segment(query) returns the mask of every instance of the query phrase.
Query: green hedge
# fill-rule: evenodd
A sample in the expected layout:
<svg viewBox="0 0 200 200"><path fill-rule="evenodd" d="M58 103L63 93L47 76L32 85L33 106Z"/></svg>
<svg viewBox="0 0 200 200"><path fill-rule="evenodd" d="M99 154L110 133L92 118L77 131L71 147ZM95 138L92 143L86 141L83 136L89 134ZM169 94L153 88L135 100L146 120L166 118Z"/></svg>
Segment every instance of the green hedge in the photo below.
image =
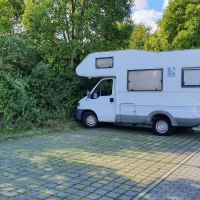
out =
<svg viewBox="0 0 200 200"><path fill-rule="evenodd" d="M0 129L27 128L34 126L41 126L49 124L49 121L62 119L68 117L74 117L76 104L77 102L83 94L87 85L87 80L86 82L77 77L73 68L67 67L64 69L55 68L49 63L43 60L40 52L35 48L29 45L22 39L15 37L1 37L0 40L1 44L0 49Z"/></svg>

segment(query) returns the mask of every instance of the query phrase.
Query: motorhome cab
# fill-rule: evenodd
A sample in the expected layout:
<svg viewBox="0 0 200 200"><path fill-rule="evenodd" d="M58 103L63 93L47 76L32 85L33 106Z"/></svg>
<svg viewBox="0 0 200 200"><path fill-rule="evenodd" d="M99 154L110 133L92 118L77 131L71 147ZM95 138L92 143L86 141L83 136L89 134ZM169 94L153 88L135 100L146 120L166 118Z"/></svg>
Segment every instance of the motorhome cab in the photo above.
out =
<svg viewBox="0 0 200 200"><path fill-rule="evenodd" d="M158 135L169 135L173 133L174 127L192 127L200 125L200 50L190 50L166 52L157 53L151 52L132 50L126 50L122 51L114 51L97 53L93 53L87 56L77 68L76 71L77 75L85 77L103 78L99 82L88 94L88 95L79 101L77 109L77 119L83 122L85 126L91 128L97 126L99 122L142 124L152 125L154 133Z"/></svg>

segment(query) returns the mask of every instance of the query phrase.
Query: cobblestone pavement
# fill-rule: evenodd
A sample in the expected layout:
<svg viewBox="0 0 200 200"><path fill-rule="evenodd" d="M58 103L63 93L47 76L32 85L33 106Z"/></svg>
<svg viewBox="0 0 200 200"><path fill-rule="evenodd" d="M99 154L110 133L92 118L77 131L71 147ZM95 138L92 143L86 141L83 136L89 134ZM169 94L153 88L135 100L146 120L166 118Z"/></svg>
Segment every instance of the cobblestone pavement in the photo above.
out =
<svg viewBox="0 0 200 200"><path fill-rule="evenodd" d="M47 199L51 200L64 199L100 199L105 200L116 199L123 200L136 199L143 191L154 183L193 153L200 147L200 132L182 133L178 133L169 137L159 137L152 134L151 129L145 128L108 128L102 128L89 130L71 131L64 133L58 133L30 138L24 138L0 143L0 200L9 199L23 200L24 199ZM141 198L145 199L199 199L200 193L200 156L198 152L190 159L184 163L150 191Z"/></svg>
<svg viewBox="0 0 200 200"><path fill-rule="evenodd" d="M142 198L146 200L163 199L161 200L170 199L175 199L180 200L178 199L195 200L193 199L199 200L200 198L200 151L199 153L195 155L175 171L162 182L152 190L146 195Z"/></svg>

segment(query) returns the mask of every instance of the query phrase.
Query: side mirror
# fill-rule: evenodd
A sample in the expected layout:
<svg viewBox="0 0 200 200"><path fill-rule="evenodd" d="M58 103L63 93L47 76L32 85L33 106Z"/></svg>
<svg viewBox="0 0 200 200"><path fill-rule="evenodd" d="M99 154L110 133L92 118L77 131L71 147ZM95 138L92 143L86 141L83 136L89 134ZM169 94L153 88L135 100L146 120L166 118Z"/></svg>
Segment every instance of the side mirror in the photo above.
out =
<svg viewBox="0 0 200 200"><path fill-rule="evenodd" d="M97 93L95 92L92 96L93 99L97 99L98 97Z"/></svg>
<svg viewBox="0 0 200 200"><path fill-rule="evenodd" d="M89 90L87 90L87 98L91 98L91 95Z"/></svg>

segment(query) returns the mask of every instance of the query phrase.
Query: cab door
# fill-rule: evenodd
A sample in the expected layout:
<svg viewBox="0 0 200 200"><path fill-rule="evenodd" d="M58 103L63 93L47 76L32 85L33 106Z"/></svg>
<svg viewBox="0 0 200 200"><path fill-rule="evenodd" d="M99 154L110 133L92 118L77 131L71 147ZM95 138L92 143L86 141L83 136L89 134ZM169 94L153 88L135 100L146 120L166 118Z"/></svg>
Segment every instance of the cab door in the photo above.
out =
<svg viewBox="0 0 200 200"><path fill-rule="evenodd" d="M90 105L90 109L94 111L96 114L99 122L115 122L115 118L116 100L116 79L114 78L105 78L107 79L102 79L96 86L91 93L91 97L89 101Z"/></svg>

